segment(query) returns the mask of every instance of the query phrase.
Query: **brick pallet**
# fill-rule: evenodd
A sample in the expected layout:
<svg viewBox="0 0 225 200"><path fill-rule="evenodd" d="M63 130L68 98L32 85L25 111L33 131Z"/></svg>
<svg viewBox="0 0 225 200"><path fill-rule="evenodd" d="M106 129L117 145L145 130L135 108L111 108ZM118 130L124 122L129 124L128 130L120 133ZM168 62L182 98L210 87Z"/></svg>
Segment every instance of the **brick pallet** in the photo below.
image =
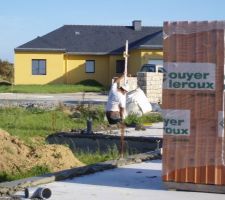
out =
<svg viewBox="0 0 225 200"><path fill-rule="evenodd" d="M224 101L223 97L224 91L224 60L225 56L224 51L224 36L225 22L212 21L214 22L202 21L204 22L164 22L164 64L167 72L164 78L163 93L164 127L163 154L163 180L167 186L176 189L185 189L180 183L186 183L187 190L193 190L225 193L225 158L224 125Z"/></svg>

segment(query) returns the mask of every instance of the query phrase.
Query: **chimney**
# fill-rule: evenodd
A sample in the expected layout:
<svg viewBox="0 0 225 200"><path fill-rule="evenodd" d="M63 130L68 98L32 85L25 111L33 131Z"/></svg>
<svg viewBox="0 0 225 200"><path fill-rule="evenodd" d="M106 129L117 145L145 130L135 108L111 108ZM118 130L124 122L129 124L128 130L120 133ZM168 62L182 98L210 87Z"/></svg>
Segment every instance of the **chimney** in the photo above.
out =
<svg viewBox="0 0 225 200"><path fill-rule="evenodd" d="M135 31L140 31L142 28L141 24L141 20L135 20L132 22L133 28Z"/></svg>

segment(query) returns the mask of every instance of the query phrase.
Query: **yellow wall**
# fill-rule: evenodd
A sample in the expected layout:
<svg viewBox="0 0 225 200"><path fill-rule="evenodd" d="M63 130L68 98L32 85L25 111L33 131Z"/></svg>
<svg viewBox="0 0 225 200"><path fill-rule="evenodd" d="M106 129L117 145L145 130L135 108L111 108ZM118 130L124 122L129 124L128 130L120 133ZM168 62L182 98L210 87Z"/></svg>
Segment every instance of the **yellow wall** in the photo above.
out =
<svg viewBox="0 0 225 200"><path fill-rule="evenodd" d="M121 55L116 55L96 56L78 56L74 55L76 56L68 56L67 59L67 68L68 72L67 79L67 83L74 83L87 79L94 79L106 86L112 85L111 84L112 78L121 75L116 73L116 61L118 60L122 60L125 58ZM85 61L88 60L95 60L95 73L85 73Z"/></svg>
<svg viewBox="0 0 225 200"><path fill-rule="evenodd" d="M64 69L63 54L61 53L42 53L34 52L36 53L20 52L22 53L18 52L15 55L15 75L14 83L17 84L37 84L58 83L63 83L64 81ZM32 75L32 59L46 59L46 75Z"/></svg>
<svg viewBox="0 0 225 200"><path fill-rule="evenodd" d="M141 65L141 51L139 50L136 50L129 52L128 63L128 74L131 74L132 76L136 76L138 70L140 69Z"/></svg>
<svg viewBox="0 0 225 200"><path fill-rule="evenodd" d="M111 81L113 77L120 75L116 73L116 61L124 59L122 54L120 55L107 55L103 56L91 55L65 55L62 53L41 53L35 52L31 53L27 52L15 52L15 84L37 84L60 83L66 83L71 84L79 82L86 79L93 79L97 81L106 86L111 85ZM129 52L128 63L128 74L135 76L140 69L142 65L146 63L151 59L162 59L163 51L147 50L134 50ZM32 75L32 59L46 59L46 65L47 75ZM86 60L95 60L95 73L85 73L85 64Z"/></svg>
<svg viewBox="0 0 225 200"><path fill-rule="evenodd" d="M148 50L142 50L141 53L141 59L142 57L141 62L141 66L144 64L148 63L149 60L154 59L163 59L163 51L155 50L150 51Z"/></svg>
<svg viewBox="0 0 225 200"><path fill-rule="evenodd" d="M107 85L108 79L108 56L66 56L67 58L67 83L72 84L72 83L76 83L86 79L92 79L96 80L102 84L105 85ZM95 73L86 73L85 70L85 64L86 60L95 60Z"/></svg>

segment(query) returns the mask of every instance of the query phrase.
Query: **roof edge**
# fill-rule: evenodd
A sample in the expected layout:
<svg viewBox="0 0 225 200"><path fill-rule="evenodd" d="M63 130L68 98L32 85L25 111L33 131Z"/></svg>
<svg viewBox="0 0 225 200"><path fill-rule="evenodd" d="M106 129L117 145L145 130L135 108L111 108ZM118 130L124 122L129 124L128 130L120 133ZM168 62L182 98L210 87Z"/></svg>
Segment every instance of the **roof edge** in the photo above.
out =
<svg viewBox="0 0 225 200"><path fill-rule="evenodd" d="M66 49L49 48L15 48L14 51L17 52L25 52L29 51L36 52L40 51L43 52L64 52L62 53L66 52Z"/></svg>
<svg viewBox="0 0 225 200"><path fill-rule="evenodd" d="M123 54L122 50L121 52L67 52L64 54L69 55L116 55ZM137 49L142 49L157 50L161 50L163 49L163 45L142 45L137 48L133 48L129 49L131 51Z"/></svg>
<svg viewBox="0 0 225 200"><path fill-rule="evenodd" d="M141 45L137 48L140 49L145 49L158 50L163 50L163 45Z"/></svg>
<svg viewBox="0 0 225 200"><path fill-rule="evenodd" d="M48 48L15 48L14 51L17 52L50 52L61 52L66 54L67 55L114 55L123 54L123 52L66 52L66 49ZM161 50L163 49L163 45L142 45L137 48L131 49L130 49L131 51L135 49L144 49L157 50Z"/></svg>
<svg viewBox="0 0 225 200"><path fill-rule="evenodd" d="M69 55L119 55L123 53L121 52L67 52L64 54Z"/></svg>

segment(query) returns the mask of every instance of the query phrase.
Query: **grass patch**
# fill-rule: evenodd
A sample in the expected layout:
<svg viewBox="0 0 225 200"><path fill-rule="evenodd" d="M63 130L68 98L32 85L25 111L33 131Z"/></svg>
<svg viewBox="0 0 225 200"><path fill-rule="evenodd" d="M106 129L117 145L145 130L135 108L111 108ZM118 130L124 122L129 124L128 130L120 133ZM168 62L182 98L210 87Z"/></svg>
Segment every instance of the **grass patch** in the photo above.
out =
<svg viewBox="0 0 225 200"><path fill-rule="evenodd" d="M138 116L137 114L131 114L127 116L125 120L125 124L128 126L140 125L145 124L149 124L158 122L162 122L163 120L162 115L158 113L148 113L150 114L146 114L142 116Z"/></svg>
<svg viewBox="0 0 225 200"><path fill-rule="evenodd" d="M141 122L144 123L151 123L162 122L163 120L162 115L158 113L152 113L148 114L141 116Z"/></svg>
<svg viewBox="0 0 225 200"><path fill-rule="evenodd" d="M36 166L31 169L27 171L23 172L17 172L13 174L11 173L4 172L0 172L0 182L11 181L25 178L35 176L39 176L50 172L50 169L46 166Z"/></svg>
<svg viewBox="0 0 225 200"><path fill-rule="evenodd" d="M32 137L45 137L55 132L60 131L69 131L72 129L82 129L86 128L86 121L88 117L93 117L93 127L95 127L100 123L104 123L104 110L103 106L97 106L94 108L90 108L83 106L76 108L82 110L80 118L76 119L72 119L68 113L66 113L59 109L46 111L42 109L36 108L31 108L27 109L23 108L0 108L0 128L7 131L12 135L17 136L21 139L28 143L32 143Z"/></svg>
<svg viewBox="0 0 225 200"><path fill-rule="evenodd" d="M0 85L0 92L3 93L9 92L12 93L57 93L68 93L87 92L101 92L105 90L105 88L100 84L94 81L92 85L90 81L89 82L85 81L87 82L82 82L78 84L56 84L36 85L13 85L9 86L5 85ZM89 85L87 84L88 82L89 84Z"/></svg>
<svg viewBox="0 0 225 200"><path fill-rule="evenodd" d="M73 120L68 117L67 115L60 111L55 110L53 111L44 111L39 109L35 109L11 108L0 108L0 116L1 120L0 123L0 127L8 132L12 135L17 136L27 142L32 138L30 137L35 137L39 136L44 137L53 132L63 130L69 129L74 126L78 126L79 127L83 125L83 122L75 124Z"/></svg>
<svg viewBox="0 0 225 200"><path fill-rule="evenodd" d="M77 158L82 162L88 165L100 162L105 162L103 161L118 159L120 156L119 150L117 149L116 145L110 149L110 146L106 152L100 152L100 150L97 151L93 153L94 152L89 152L79 151L75 153L76 158Z"/></svg>

